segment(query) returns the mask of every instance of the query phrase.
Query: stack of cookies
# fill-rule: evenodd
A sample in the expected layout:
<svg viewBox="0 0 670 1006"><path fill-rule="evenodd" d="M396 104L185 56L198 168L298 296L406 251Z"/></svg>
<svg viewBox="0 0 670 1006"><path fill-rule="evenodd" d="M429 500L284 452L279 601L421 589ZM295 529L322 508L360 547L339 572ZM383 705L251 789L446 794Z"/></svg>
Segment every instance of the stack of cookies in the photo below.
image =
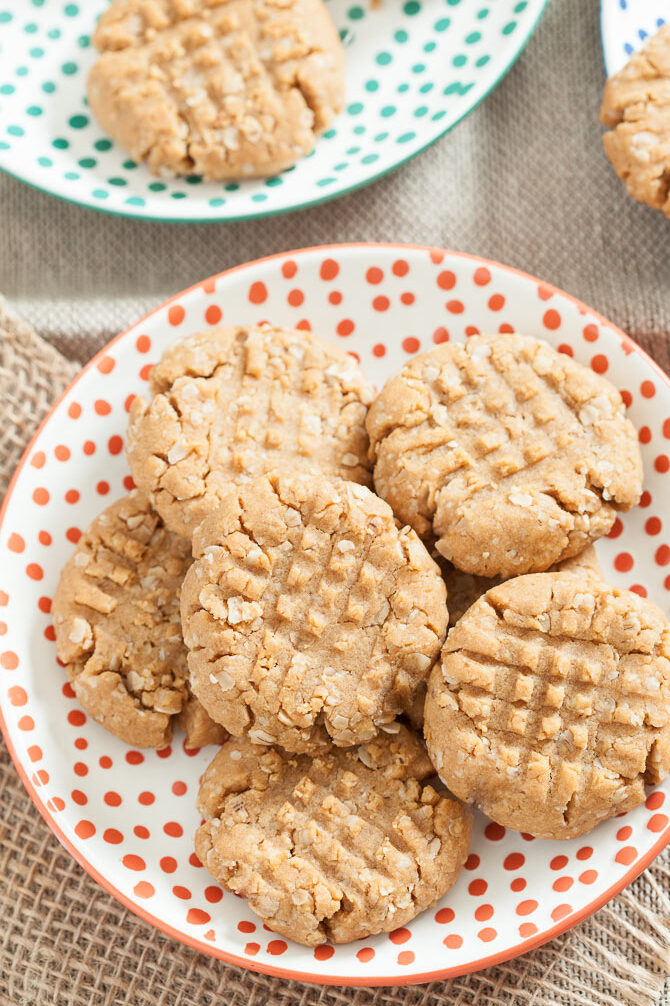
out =
<svg viewBox="0 0 670 1006"><path fill-rule="evenodd" d="M637 440L617 392L607 381L537 340L519 335L474 336L463 346L447 343L414 360L376 396L352 358L312 334L264 326L216 329L173 345L151 372L151 399L132 402L126 449L137 489L95 519L63 573L53 606L58 652L80 702L95 719L129 744L162 747L176 725L186 731L186 745L223 744L201 781L196 852L213 877L248 903L275 931L309 945L349 941L402 926L448 891L467 857L472 828L471 801L496 821L541 837L572 837L643 801L645 783L657 783L670 768L670 627L653 603L604 583L591 543L640 499L642 472Z"/></svg>

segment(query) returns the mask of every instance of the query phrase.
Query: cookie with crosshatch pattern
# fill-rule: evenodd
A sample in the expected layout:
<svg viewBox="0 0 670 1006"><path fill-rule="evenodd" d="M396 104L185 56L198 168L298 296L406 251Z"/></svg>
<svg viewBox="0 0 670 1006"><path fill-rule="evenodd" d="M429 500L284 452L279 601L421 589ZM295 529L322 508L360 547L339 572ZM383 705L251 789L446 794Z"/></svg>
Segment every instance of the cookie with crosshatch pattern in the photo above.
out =
<svg viewBox="0 0 670 1006"><path fill-rule="evenodd" d="M365 484L371 484L365 417L374 390L350 355L309 332L262 325L254 327L222 327L187 337L169 348L151 372L151 403L138 396L131 404L126 452L136 484L150 494L155 506L169 528L187 538L234 484L245 485L250 479L276 469L297 470L309 469Z"/></svg>
<svg viewBox="0 0 670 1006"><path fill-rule="evenodd" d="M453 885L467 856L472 830L471 810L439 793L424 781L435 773L419 738L399 723L395 735L379 737L357 748L331 749L314 758L255 745L247 738L226 742L203 775L197 806L205 820L196 833L195 846L199 860L225 888L248 898L251 908L277 932L304 944L343 943L400 927L433 904Z"/></svg>
<svg viewBox="0 0 670 1006"><path fill-rule="evenodd" d="M188 648L192 689L213 718L235 736L249 735L254 742L277 743L291 751L316 751L331 741L343 747L372 739L380 730L396 730L395 718L407 708L439 654L447 624L446 589L433 560L410 527L398 529L390 507L365 487L316 475L285 475L264 477L227 494L220 507L195 530L193 541L194 561L183 583L181 602L183 633Z"/></svg>
<svg viewBox="0 0 670 1006"><path fill-rule="evenodd" d="M641 498L642 466L636 431L626 417L620 394L609 382L541 340L517 334L472 336L464 344L446 343L412 360L386 385L369 410L367 421L376 491L390 503L397 517L426 538L435 535L437 550L462 571L482 576L507 578L529 572L538 572L578 553L612 527L618 510L629 510Z"/></svg>
<svg viewBox="0 0 670 1006"><path fill-rule="evenodd" d="M189 689L186 653L179 618L179 589L191 559L189 543L167 530L143 493L136 489L99 514L79 540L74 554L64 568L53 601L53 619L58 653L81 705L100 724L132 746L161 748L169 743L175 723L186 732L186 745L193 748L224 741L226 732L212 721Z"/></svg>
<svg viewBox="0 0 670 1006"><path fill-rule="evenodd" d="M162 177L197 174L211 180L270 175L286 169L312 150L316 135L326 129L344 104L344 51L339 37L323 0L114 0L101 18L92 40L102 54L88 77L88 101L101 126L137 161L145 160L153 172Z"/></svg>
<svg viewBox="0 0 670 1006"><path fill-rule="evenodd" d="M645 784L659 784L670 768L670 626L660 609L637 594L610 586L595 577L580 580L568 572L520 576L491 589L472 606L451 631L429 681L424 726L429 755L443 781L456 796L475 803L499 824L543 838L568 839L587 833L602 820L638 806L645 798Z"/></svg>

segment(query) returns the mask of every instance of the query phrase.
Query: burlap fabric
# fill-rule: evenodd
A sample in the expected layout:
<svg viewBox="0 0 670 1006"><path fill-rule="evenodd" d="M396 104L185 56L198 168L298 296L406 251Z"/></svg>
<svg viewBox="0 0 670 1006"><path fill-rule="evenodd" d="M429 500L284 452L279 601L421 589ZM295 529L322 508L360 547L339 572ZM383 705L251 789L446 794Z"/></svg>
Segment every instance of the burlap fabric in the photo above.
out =
<svg viewBox="0 0 670 1006"><path fill-rule="evenodd" d="M626 328L666 370L670 370L670 266L668 221L627 199L602 154L597 115L603 84L596 0L552 0L543 21L518 64L494 94L446 138L399 171L366 190L319 208L258 223L187 227L118 220L59 203L8 178L0 176L0 288L19 312L37 327L46 342L0 305L0 497L35 425L78 366L111 336L168 295L223 268L272 252L335 241L400 240L461 249L508 262L569 290ZM254 975L205 957L150 929L103 892L65 853L32 806L0 742L0 1006L317 1006L507 1006L659 1004L670 1003L670 861L666 853L620 897L572 932L521 959L475 975L418 988L367 990L326 989Z"/></svg>

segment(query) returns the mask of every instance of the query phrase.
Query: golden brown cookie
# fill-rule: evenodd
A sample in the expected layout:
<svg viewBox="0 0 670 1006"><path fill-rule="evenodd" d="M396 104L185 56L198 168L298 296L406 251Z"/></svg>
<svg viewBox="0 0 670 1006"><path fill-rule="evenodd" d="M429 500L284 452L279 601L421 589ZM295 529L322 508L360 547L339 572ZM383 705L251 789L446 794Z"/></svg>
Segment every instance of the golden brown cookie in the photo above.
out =
<svg viewBox="0 0 670 1006"><path fill-rule="evenodd" d="M114 0L101 18L92 40L101 54L88 79L88 103L103 128L137 161L146 161L154 175L199 174L210 180L268 175L284 170L313 149L316 135L326 129L344 104L344 52L338 35L323 0Z"/></svg>
<svg viewBox="0 0 670 1006"><path fill-rule="evenodd" d="M354 749L333 749L315 758L285 754L274 748L259 748L246 739L227 742L203 775L198 806L205 821L196 832L196 854L215 879L230 891L248 898L251 908L276 932L311 947L327 941L342 943L398 928L435 903L453 885L468 853L473 819L468 808L438 793L423 781L434 773L419 739L401 726L393 737L381 737Z"/></svg>
<svg viewBox="0 0 670 1006"><path fill-rule="evenodd" d="M216 329L186 338L169 349L151 372L151 403L136 397L131 405L127 452L135 483L153 497L154 505L170 529L187 537L232 486L275 469L300 470L311 469L370 485L365 416L374 391L350 355L307 332L262 326Z"/></svg>
<svg viewBox="0 0 670 1006"><path fill-rule="evenodd" d="M394 729L394 718L406 708L439 654L447 623L446 591L437 567L416 535L408 527L398 531L390 508L365 487L320 476L283 475L260 479L224 497L219 508L194 533L193 546L194 562L184 581L181 604L184 638L188 646L192 689L212 717L236 737L249 733L254 742L277 743L290 751L315 751L329 738L342 747L370 739L381 729Z"/></svg>
<svg viewBox="0 0 670 1006"><path fill-rule="evenodd" d="M607 81L601 111L601 122L612 130L603 135L605 150L617 174L626 184L628 191L633 198L663 212L670 218L670 25L665 25L633 55L626 66Z"/></svg>
<svg viewBox="0 0 670 1006"><path fill-rule="evenodd" d="M64 569L52 603L57 651L82 706L100 725L133 746L163 748L171 739L174 720L187 733L186 745L193 748L224 741L226 734L220 726L212 722L189 689L185 646L182 638L179 611L179 592L183 576L191 561L189 543L166 530L144 494L136 490L103 511L80 538L76 550Z"/></svg>
<svg viewBox="0 0 670 1006"><path fill-rule="evenodd" d="M658 784L670 768L670 627L659 608L631 592L612 587L594 577L580 580L571 573L545 573L514 578L486 592L449 632L442 655L429 680L424 727L429 755L443 781L456 796L475 803L498 823L539 837L561 839L583 835L604 819L638 806L645 798L645 783Z"/></svg>
<svg viewBox="0 0 670 1006"><path fill-rule="evenodd" d="M610 529L618 512L636 505L641 491L642 467L636 431L626 417L619 392L607 381L537 338L511 334L472 337L463 344L446 343L408 363L399 375L388 382L369 410L367 420L377 493L390 503L397 517L425 537L435 534L437 550L462 571L482 576L506 578L528 572L541 571L579 552Z"/></svg>

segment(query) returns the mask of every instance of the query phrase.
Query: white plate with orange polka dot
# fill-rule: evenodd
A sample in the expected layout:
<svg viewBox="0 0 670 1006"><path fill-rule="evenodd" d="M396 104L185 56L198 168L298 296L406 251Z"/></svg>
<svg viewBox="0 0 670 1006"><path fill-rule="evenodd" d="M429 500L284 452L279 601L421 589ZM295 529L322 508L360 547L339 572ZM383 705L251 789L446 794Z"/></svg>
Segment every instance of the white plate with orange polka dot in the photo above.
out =
<svg viewBox="0 0 670 1006"><path fill-rule="evenodd" d="M460 340L477 331L519 331L543 338L615 382L639 431L646 475L641 506L621 517L596 550L608 581L647 595L667 610L670 587L670 531L662 505L670 488L670 381L627 336L595 312L551 286L507 267L462 254L401 245L348 245L301 250L257 261L222 273L176 296L112 341L82 371L42 425L23 458L6 499L0 523L0 706L3 732L17 768L36 806L66 848L102 886L144 920L203 952L251 969L306 981L348 985L396 985L464 974L521 954L581 921L629 883L670 840L670 780L648 793L644 806L606 822L585 838L562 842L534 840L477 816L471 851L460 879L439 904L402 929L348 945L306 948L277 937L260 923L243 900L220 890L193 854L192 836L199 820L194 806L198 779L214 752L185 752L179 734L165 751L132 750L91 721L80 709L56 659L49 609L59 574L82 530L100 510L132 486L123 450L128 408L132 396L145 390L150 367L174 340L219 323L251 324L266 320L281 326L310 328L352 352L379 387L414 354L448 339Z"/></svg>

